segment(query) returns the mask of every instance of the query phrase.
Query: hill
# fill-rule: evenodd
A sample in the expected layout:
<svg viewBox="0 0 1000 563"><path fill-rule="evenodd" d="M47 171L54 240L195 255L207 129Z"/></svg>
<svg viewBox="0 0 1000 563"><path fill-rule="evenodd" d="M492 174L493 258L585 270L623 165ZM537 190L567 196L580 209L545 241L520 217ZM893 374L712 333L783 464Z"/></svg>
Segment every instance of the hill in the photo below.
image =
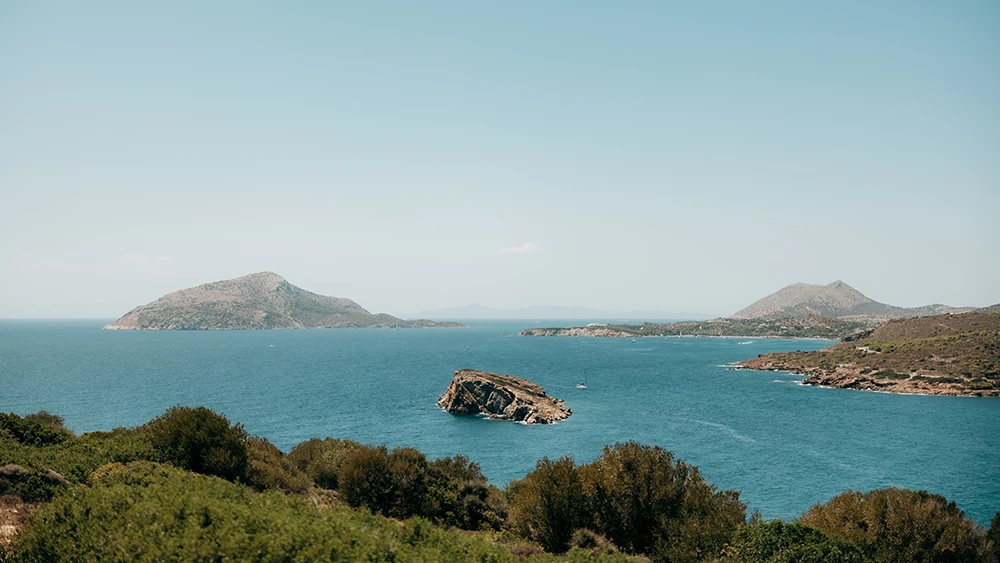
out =
<svg viewBox="0 0 1000 563"><path fill-rule="evenodd" d="M819 351L766 354L738 364L751 369L787 371L807 375L804 384L905 393L991 396L1000 397L1000 313L972 312L958 315L947 314L929 317L891 320L879 327L845 338L841 343Z"/></svg>
<svg viewBox="0 0 1000 563"><path fill-rule="evenodd" d="M825 286L800 283L793 284L761 299L733 314L732 318L743 319L778 319L803 316L812 314L846 320L876 324L892 318L906 318L937 315L945 313L960 313L974 310L974 308L959 308L938 304L912 308L897 307L872 300L840 279Z"/></svg>
<svg viewBox="0 0 1000 563"><path fill-rule="evenodd" d="M814 315L807 316L775 320L720 318L703 321L686 321L664 324L647 322L640 325L614 324L594 324L580 327L562 328L535 328L522 330L520 336L584 336L607 337L674 336L708 336L810 338L839 339L867 328L865 324Z"/></svg>
<svg viewBox="0 0 1000 563"><path fill-rule="evenodd" d="M261 272L237 278L209 283L168 294L148 304L137 307L116 321L105 326L108 330L241 330L301 328L380 327L420 328L425 327L461 327L459 323L440 323L424 320L404 320L385 314L373 314L350 299L318 295L293 285L282 277L272 272Z"/></svg>

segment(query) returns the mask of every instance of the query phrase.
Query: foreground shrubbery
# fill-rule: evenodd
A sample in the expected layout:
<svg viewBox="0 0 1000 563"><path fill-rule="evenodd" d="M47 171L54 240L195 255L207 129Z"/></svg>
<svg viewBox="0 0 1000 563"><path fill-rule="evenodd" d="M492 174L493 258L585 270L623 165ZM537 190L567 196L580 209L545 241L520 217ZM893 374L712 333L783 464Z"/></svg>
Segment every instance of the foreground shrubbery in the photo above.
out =
<svg viewBox="0 0 1000 563"><path fill-rule="evenodd" d="M548 550L558 552L567 549L576 530L586 529L599 534L625 552L648 555L660 560L677 562L701 560L718 555L737 529L745 521L746 511L736 491L719 491L703 479L695 467L674 459L672 454L664 449L629 442L605 448L603 455L593 463L577 466L569 459L539 461L534 471L509 486L510 525L520 535L537 542Z"/></svg>
<svg viewBox="0 0 1000 563"><path fill-rule="evenodd" d="M342 507L318 508L304 500L274 492L259 493L221 479L191 473L167 465L145 462L106 465L94 473L93 487L77 487L38 509L20 534L12 561L310 561L516 561L516 557L503 547L479 537L445 530L419 518L401 523ZM580 560L599 560L584 553L578 553Z"/></svg>
<svg viewBox="0 0 1000 563"><path fill-rule="evenodd" d="M985 561L992 558L983 530L965 516L957 506L943 497L925 492L893 488L885 488L864 493L848 491L835 497L825 504L812 507L801 519L804 523L845 538L858 546L869 558L878 563L935 562L959 563Z"/></svg>
<svg viewBox="0 0 1000 563"><path fill-rule="evenodd" d="M610 446L592 463L577 466L571 459L539 460L535 470L503 491L487 483L478 465L461 456L432 460L412 448L373 447L346 440L316 439L299 444L287 456L265 439L248 436L241 426L205 408L175 407L142 427L74 436L59 418L44 412L24 417L0 413L0 503L41 502L13 545L13 561L96 560L262 560L483 561L548 560L542 549L578 561L621 561L640 554L656 561L737 563L846 562L996 562L1000 544L1000 511L988 532L965 517L956 506L938 495L897 489L845 493L810 509L799 523L745 521L746 511L736 491L718 491L692 467L661 448L629 443ZM450 527L484 531L476 534L446 530ZM6 550L0 537L0 561Z"/></svg>
<svg viewBox="0 0 1000 563"><path fill-rule="evenodd" d="M788 523L778 520L741 526L730 545L726 547L722 561L726 563L864 563L868 560L857 546L841 538L799 523Z"/></svg>

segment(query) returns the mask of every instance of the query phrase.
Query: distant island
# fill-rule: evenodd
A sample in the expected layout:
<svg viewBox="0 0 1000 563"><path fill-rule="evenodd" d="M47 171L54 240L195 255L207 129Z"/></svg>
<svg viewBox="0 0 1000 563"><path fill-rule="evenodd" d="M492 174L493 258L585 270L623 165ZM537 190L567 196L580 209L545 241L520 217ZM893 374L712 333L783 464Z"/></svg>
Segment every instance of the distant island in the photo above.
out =
<svg viewBox="0 0 1000 563"><path fill-rule="evenodd" d="M846 338L841 343L818 351L806 352L770 353L736 364L749 369L786 371L807 375L803 384L874 391L943 395L1000 396L1000 313L996 305L977 312L892 320L878 327Z"/></svg>
<svg viewBox="0 0 1000 563"><path fill-rule="evenodd" d="M521 336L565 336L630 338L642 336L723 336L757 338L763 337L840 339L863 330L873 328L890 319L919 317L949 313L954 314L977 310L970 307L953 307L937 304L913 308L896 307L874 301L842 281L838 280L825 286L800 283L790 285L757 301L729 317L723 317L702 321L685 321L673 323L612 324L592 323L586 326L527 329L521 332Z"/></svg>
<svg viewBox="0 0 1000 563"><path fill-rule="evenodd" d="M249 330L315 328L451 328L465 326L455 322L436 322L428 320L405 320L386 314L373 314L350 299L318 295L293 285L279 275L271 272L260 272L233 279L208 283L168 294L148 304L137 307L117 320L103 327L108 330Z"/></svg>

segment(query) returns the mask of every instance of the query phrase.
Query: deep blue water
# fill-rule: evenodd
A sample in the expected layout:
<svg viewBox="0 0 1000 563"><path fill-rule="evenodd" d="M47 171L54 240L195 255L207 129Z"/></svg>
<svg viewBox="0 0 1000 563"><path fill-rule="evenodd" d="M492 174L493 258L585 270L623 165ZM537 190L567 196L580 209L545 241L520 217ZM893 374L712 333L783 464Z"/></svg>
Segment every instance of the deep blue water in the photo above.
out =
<svg viewBox="0 0 1000 563"><path fill-rule="evenodd" d="M173 405L206 405L287 450L307 438L329 436L422 449L430 458L465 453L498 485L525 475L540 457L573 456L579 463L596 459L605 444L628 440L660 445L699 467L710 483L742 491L742 499L766 518L794 518L811 506L847 489L864 490L893 485L943 494L984 525L1000 507L1000 399L907 396L804 387L790 374L727 370L719 365L775 350L818 349L827 341L756 339L744 346L739 339L695 338L597 339L515 337L520 329L539 325L530 321L470 321L474 328L421 330L322 330L205 332L124 332L99 330L103 321L0 321L0 411L27 414L43 409L61 415L77 433L142 424ZM456 369L466 367L517 375L539 382L552 395L565 399L574 415L557 425L535 426L450 415L434 405ZM585 376L591 388L579 391L573 386Z"/></svg>

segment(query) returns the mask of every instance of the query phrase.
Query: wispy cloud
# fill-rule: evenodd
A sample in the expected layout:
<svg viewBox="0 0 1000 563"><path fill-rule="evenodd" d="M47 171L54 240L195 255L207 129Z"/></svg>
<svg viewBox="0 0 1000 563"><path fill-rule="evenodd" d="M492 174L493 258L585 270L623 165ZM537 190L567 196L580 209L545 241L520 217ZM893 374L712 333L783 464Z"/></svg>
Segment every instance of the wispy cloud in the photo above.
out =
<svg viewBox="0 0 1000 563"><path fill-rule="evenodd" d="M536 253L542 250L532 242L529 241L519 246L501 248L496 250L494 254L501 255L519 255Z"/></svg>
<svg viewBox="0 0 1000 563"><path fill-rule="evenodd" d="M138 254L128 254L120 256L116 266L121 269L149 270L173 266L175 261L172 258L164 256L149 256Z"/></svg>

